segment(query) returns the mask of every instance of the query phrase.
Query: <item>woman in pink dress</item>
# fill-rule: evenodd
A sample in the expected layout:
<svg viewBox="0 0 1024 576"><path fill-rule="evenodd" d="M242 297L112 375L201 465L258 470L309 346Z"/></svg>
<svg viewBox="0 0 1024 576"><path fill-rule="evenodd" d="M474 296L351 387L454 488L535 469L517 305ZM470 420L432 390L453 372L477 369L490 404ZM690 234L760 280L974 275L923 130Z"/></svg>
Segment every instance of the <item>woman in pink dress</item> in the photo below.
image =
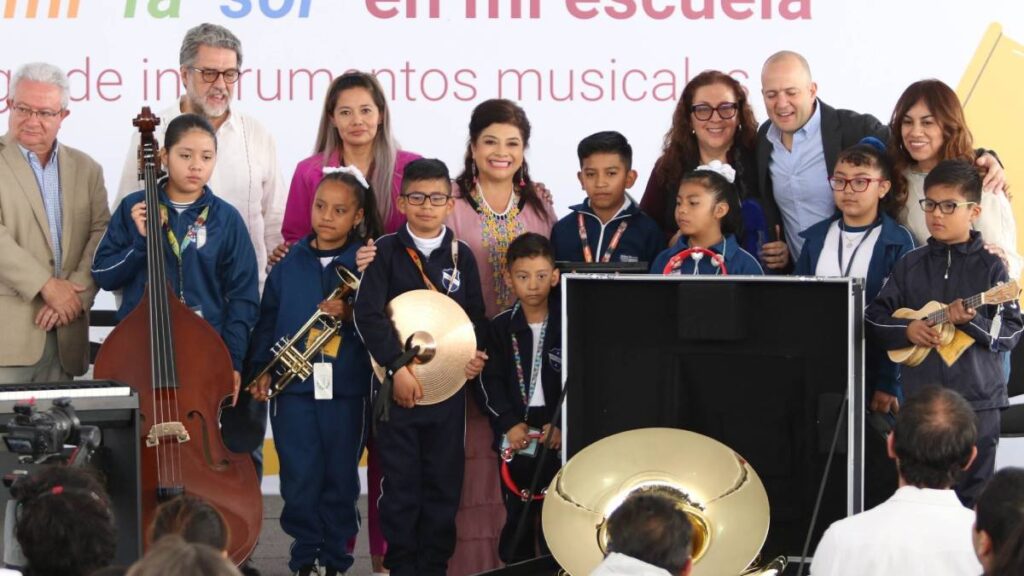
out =
<svg viewBox="0 0 1024 576"><path fill-rule="evenodd" d="M524 232L536 232L548 237L557 218L550 204L542 198L530 177L524 153L529 143L531 127L524 111L513 102L501 98L482 102L474 109L469 126L470 137L465 156L465 165L453 188L456 198L455 207L447 222L457 237L469 245L477 262L488 318L515 304L515 297L503 279L506 252L510 242ZM492 449L493 433L488 418L474 402L468 402L465 446L466 464L461 503L457 521L457 545L448 570L449 576L463 576L499 567L498 542L505 519L505 511L501 495L497 452Z"/></svg>
<svg viewBox="0 0 1024 576"><path fill-rule="evenodd" d="M311 233L311 209L316 189L323 176L323 167L354 166L366 175L375 194L386 233L392 233L405 223L405 218L396 207L401 188L403 167L420 155L398 149L391 132L390 116L383 90L374 76L361 72L349 72L334 79L329 88L323 106L313 155L299 162L292 178L282 229L285 244L278 248L271 259L272 263L284 256L289 245ZM380 531L377 503L380 491L381 471L372 443L368 443L368 523L371 557L374 574L384 573L383 558L386 551L386 542Z"/></svg>

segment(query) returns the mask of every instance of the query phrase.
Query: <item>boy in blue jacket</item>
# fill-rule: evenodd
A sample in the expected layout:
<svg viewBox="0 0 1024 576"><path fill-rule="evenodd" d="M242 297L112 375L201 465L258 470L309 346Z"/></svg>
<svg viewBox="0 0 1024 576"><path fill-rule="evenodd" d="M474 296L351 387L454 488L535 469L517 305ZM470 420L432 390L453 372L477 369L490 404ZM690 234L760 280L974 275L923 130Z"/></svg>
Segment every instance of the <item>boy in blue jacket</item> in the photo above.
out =
<svg viewBox="0 0 1024 576"><path fill-rule="evenodd" d="M379 238L375 260L366 268L354 306L356 324L368 351L393 381L392 397L386 397L377 389L376 403L389 403L389 417L376 422L375 446L379 452L384 484L379 502L382 531L388 543L385 564L393 576L443 576L455 546L455 518L460 501L464 469L465 388L438 404L417 405L423 394L422 386L402 359L405 350L386 311L388 303L406 291L426 289L441 292L458 303L474 324L478 353L465 367L466 380L476 379L483 368L486 318L477 264L467 244L457 241L443 223L454 207L448 170L442 161L419 158L405 166L398 208L407 218L407 225L395 233Z"/></svg>
<svg viewBox="0 0 1024 576"><path fill-rule="evenodd" d="M959 330L974 340L952 364L947 364L934 349L917 367L902 367L902 385L908 395L929 384L937 384L956 390L972 405L977 417L978 436L977 457L956 488L960 500L970 507L994 469L995 452L999 439L1000 409L1008 405L1006 381L1000 353L1011 350L1017 343L1023 327L1017 300L1001 305L985 305L975 309L965 306L964 299L986 291L1009 279L1003 262L985 249L980 233L971 229L981 210L982 179L970 161L948 160L939 163L925 178L925 198L920 201L931 236L926 245L911 252L897 262L888 280L866 312L866 320L885 349L892 350L914 345L932 349L940 345L940 332L927 320L894 318L893 313L900 308L919 309L932 300L948 305L948 320Z"/></svg>
<svg viewBox="0 0 1024 576"><path fill-rule="evenodd" d="M224 340L234 367L234 390L237 398L250 333L257 320L259 304L257 261L244 221L231 205L216 197L206 185L216 161L216 141L214 129L205 119L193 114L183 114L168 125L160 155L168 176L159 182L160 217L164 223L164 249L168 281L175 295L209 323ZM145 233L146 210L143 190L126 196L113 214L107 231L97 248L92 273L98 285L107 291L122 290L122 300L116 315L119 322L137 306L145 292L147 253Z"/></svg>
<svg viewBox="0 0 1024 576"><path fill-rule="evenodd" d="M505 458L511 457L507 464L508 478L502 490L506 511L506 521L500 536L499 557L508 564L535 558L538 550L546 553L546 544L540 524L541 502L533 502L523 535L515 550L511 547L525 503L521 491L529 487L537 466L538 442L548 442L552 451L539 481L538 490L548 486L559 468L560 429L549 427L560 399L561 389L561 321L558 299L549 297L559 280L550 242L540 234L526 232L509 244L505 282L512 287L517 299L517 304L492 318L488 340L489 358L480 381L480 390L484 406L491 419L495 435L494 447ZM541 438L528 437L532 428Z"/></svg>
<svg viewBox="0 0 1024 576"><path fill-rule="evenodd" d="M577 176L588 198L582 203L571 207L572 212L558 221L552 229L551 238L556 261L573 262L641 262L649 264L665 247L664 236L656 222L640 210L638 205L626 192L636 181L637 173L632 168L632 147L621 133L611 131L594 133L583 139L577 149L580 166Z"/></svg>
<svg viewBox="0 0 1024 576"><path fill-rule="evenodd" d="M252 337L251 365L259 371L275 356L271 346L277 341L291 338L319 309L341 320L341 329L312 359L315 373L302 381L293 381L274 398L270 417L281 466L280 479L284 506L280 518L281 528L295 540L290 548L289 570L302 576L318 573L318 564L330 576L346 572L354 562L347 543L358 534L360 521L356 503L360 494L358 466L365 442L367 403L370 391L371 368L365 347L353 327L350 302L324 299L339 286L338 266L355 273L355 255L366 239L379 236L382 230L373 193L362 174L355 168L340 168L325 174L316 191L312 208L312 233L294 245L268 275L263 296L260 318ZM256 400L265 400L273 375L265 374L250 387ZM297 346L301 352L316 335L310 332Z"/></svg>

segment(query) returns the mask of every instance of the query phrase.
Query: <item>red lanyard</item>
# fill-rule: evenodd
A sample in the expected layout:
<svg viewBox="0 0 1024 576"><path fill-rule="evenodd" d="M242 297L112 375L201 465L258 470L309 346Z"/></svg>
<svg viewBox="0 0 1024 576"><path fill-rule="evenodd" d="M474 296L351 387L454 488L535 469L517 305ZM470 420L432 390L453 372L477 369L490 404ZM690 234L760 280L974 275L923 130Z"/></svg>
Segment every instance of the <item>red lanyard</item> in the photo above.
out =
<svg viewBox="0 0 1024 576"><path fill-rule="evenodd" d="M610 262L613 253L617 247L625 230L628 226L628 220L623 220L617 228L608 245L606 250L601 259L601 262ZM590 263L594 261L592 252L589 246L587 234L585 227L584 214L581 212L578 213L578 222L579 234L583 250L584 261Z"/></svg>
<svg viewBox="0 0 1024 576"><path fill-rule="evenodd" d="M429 278L426 273L419 254L416 249L410 247L406 247L407 252L417 267L428 289L439 293L439 291ZM450 294L454 281L454 276L457 272L458 251L457 240L453 237L451 245L451 249L453 264L453 277L449 284L448 290L444 293L447 295Z"/></svg>

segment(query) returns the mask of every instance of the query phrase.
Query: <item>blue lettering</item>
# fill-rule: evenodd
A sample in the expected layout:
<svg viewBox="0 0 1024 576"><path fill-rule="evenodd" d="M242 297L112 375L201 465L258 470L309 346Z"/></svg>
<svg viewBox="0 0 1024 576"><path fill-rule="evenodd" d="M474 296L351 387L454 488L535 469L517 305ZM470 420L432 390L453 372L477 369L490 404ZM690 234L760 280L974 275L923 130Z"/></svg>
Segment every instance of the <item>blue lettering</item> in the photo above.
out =
<svg viewBox="0 0 1024 576"><path fill-rule="evenodd" d="M226 0L229 2L234 2L240 6L235 10L231 10L227 5L221 5L221 10L224 15L230 18L244 18L251 12L252 6L250 0Z"/></svg>

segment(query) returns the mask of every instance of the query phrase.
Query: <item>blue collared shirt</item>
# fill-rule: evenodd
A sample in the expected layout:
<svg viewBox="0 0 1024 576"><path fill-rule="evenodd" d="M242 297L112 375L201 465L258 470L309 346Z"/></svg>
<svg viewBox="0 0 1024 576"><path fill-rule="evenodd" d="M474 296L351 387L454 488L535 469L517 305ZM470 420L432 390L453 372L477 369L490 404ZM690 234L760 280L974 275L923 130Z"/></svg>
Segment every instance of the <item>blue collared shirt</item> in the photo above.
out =
<svg viewBox="0 0 1024 576"><path fill-rule="evenodd" d="M767 137L772 146L770 170L775 199L781 213L785 230L786 240L794 261L799 257L804 240L799 234L811 226L832 216L836 209L832 191L827 179L829 175L824 154L821 132L821 108L816 101L815 111L807 123L793 135L792 149L788 151L783 144L781 130L772 123L767 133Z"/></svg>
<svg viewBox="0 0 1024 576"><path fill-rule="evenodd" d="M18 146L32 170L39 187L47 216L54 259L54 274L59 277L61 273L62 253L61 245L62 229L62 210L58 158L58 144L55 143L48 162L44 168L35 154L20 145Z"/></svg>

